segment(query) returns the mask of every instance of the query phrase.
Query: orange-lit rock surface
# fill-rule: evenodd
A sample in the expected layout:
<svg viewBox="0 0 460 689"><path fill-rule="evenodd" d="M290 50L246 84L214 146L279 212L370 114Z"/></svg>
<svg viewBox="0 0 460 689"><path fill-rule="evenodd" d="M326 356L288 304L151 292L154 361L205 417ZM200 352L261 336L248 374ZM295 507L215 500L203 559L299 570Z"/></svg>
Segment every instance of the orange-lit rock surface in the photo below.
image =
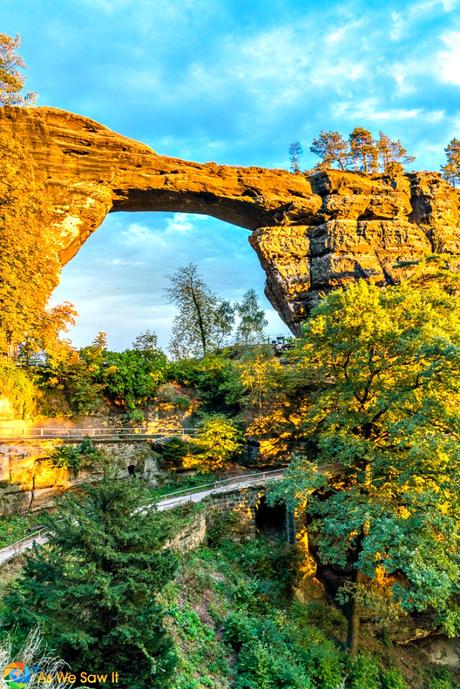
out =
<svg viewBox="0 0 460 689"><path fill-rule="evenodd" d="M62 266L69 261L110 211L175 211L210 215L250 230L249 241L257 253L267 278L266 293L270 301L294 332L323 292L359 278L371 279L382 285L396 282L412 268L408 264L433 252L460 253L459 192L443 181L437 173L417 172L391 179L383 176L333 170L310 174L293 174L283 170L196 163L159 155L143 144L120 135L85 117L52 108L0 107L0 135L17 141L32 161L33 177L31 184L45 199L47 221L53 249ZM0 214L0 230L7 224L14 209L10 201L7 210ZM57 284L60 275L45 276L50 283Z"/></svg>

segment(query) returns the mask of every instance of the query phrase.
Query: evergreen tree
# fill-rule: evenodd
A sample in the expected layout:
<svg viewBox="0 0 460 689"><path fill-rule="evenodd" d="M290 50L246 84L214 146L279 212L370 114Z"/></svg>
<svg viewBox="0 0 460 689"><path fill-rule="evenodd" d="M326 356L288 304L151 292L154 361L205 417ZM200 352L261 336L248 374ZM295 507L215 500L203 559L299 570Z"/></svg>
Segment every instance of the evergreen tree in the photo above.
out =
<svg viewBox="0 0 460 689"><path fill-rule="evenodd" d="M236 342L244 345L261 343L264 339L264 328L269 324L265 318L264 310L260 308L255 290L249 289L245 294L242 302L236 305L236 311L240 319L236 332Z"/></svg>
<svg viewBox="0 0 460 689"><path fill-rule="evenodd" d="M445 149L447 160L446 164L441 167L443 178L455 186L460 180L460 140L456 138L453 138Z"/></svg>
<svg viewBox="0 0 460 689"><path fill-rule="evenodd" d="M400 140L392 140L380 130L378 140L376 143L378 150L378 154L380 161L381 169L384 173L395 169L395 166L399 166L400 171L403 171L404 165L409 164L415 161L415 157L408 154Z"/></svg>
<svg viewBox="0 0 460 689"><path fill-rule="evenodd" d="M316 166L320 169L325 169L332 168L335 164L342 170L346 170L349 159L350 152L348 142L344 140L342 135L339 132L333 131L326 132L321 130L319 137L313 140L310 150L321 158L321 162Z"/></svg>
<svg viewBox="0 0 460 689"><path fill-rule="evenodd" d="M166 276L172 284L165 291L169 301L178 307L178 313L174 319L170 347L172 353L177 359L189 356L204 355L223 344L233 327L233 309L229 303L219 299L210 289L199 272L196 264L191 263L179 268L174 274Z"/></svg>
<svg viewBox="0 0 460 689"><path fill-rule="evenodd" d="M26 66L22 58L15 53L20 44L20 37L17 35L14 39L6 34L0 33L0 106L7 105L29 105L33 104L35 98L35 94L29 93L24 96L20 95L25 83L25 78L19 70L25 68Z"/></svg>
<svg viewBox="0 0 460 689"><path fill-rule="evenodd" d="M97 486L82 486L79 496L67 494L62 498L58 512L44 519L50 534L48 545L37 549L27 559L22 576L6 598L3 622L7 630L16 630L16 635L25 637L30 630L39 626L48 648L68 662L73 673L89 669L103 673L119 671L121 685L137 689L164 689L169 686L175 665L173 646L163 624L164 611L157 601L157 595L174 574L176 566L176 555L163 546L171 534L171 520L166 521L156 510L135 510L149 499L139 486L116 480L103 479Z"/></svg>
<svg viewBox="0 0 460 689"><path fill-rule="evenodd" d="M350 150L351 159L356 170L360 170L366 173L373 173L377 171L378 167L378 149L376 144L373 139L372 134L367 130L361 127L356 127L349 136Z"/></svg>
<svg viewBox="0 0 460 689"><path fill-rule="evenodd" d="M290 144L288 150L289 154L290 166L292 173L300 172L300 167L299 165L300 159L303 153L303 150L300 142L297 141Z"/></svg>

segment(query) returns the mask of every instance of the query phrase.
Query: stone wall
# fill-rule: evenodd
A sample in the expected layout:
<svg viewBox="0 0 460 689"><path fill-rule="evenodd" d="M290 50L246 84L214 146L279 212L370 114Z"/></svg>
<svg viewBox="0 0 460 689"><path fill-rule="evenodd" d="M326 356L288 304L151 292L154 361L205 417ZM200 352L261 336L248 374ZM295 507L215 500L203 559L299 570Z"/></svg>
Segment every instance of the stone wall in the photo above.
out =
<svg viewBox="0 0 460 689"><path fill-rule="evenodd" d="M61 444L58 439L48 441L24 441L0 444L0 513L23 513L29 510L36 511L50 507L55 497L64 491L71 489L85 480L96 480L101 477L101 469L97 467L79 473L77 477L71 476L68 470L56 468L48 458L55 448ZM156 456L149 442L136 441L130 442L100 442L96 440L94 444L96 448L104 451L118 468L121 476L127 475L127 465L135 465L137 474L144 477L150 485L155 485L158 472Z"/></svg>
<svg viewBox="0 0 460 689"><path fill-rule="evenodd" d="M206 512L203 510L183 529L172 539L165 544L165 548L171 548L179 551L183 553L188 552L198 547L206 541L207 535L207 527Z"/></svg>

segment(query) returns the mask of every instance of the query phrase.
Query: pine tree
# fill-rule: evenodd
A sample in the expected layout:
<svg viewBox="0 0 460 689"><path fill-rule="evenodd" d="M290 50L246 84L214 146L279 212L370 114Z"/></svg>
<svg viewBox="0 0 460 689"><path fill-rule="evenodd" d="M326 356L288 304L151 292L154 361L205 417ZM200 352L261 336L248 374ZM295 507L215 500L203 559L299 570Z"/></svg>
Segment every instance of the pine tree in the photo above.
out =
<svg viewBox="0 0 460 689"><path fill-rule="evenodd" d="M300 142L297 141L290 144L288 149L290 162L290 168L293 173L300 172L300 167L299 165L300 159L303 153L303 150Z"/></svg>
<svg viewBox="0 0 460 689"><path fill-rule="evenodd" d="M377 171L378 167L378 149L376 144L373 139L372 134L367 130L361 127L356 127L352 132L349 137L351 156L355 169L360 170L366 173L373 173Z"/></svg>
<svg viewBox="0 0 460 689"><path fill-rule="evenodd" d="M51 534L47 546L37 549L27 560L21 578L6 598L3 620L5 627L25 637L30 630L39 626L48 648L68 662L73 673L89 669L103 673L119 671L121 684L136 689L152 688L164 689L169 686L175 665L173 646L163 624L164 611L157 601L157 595L174 574L177 556L163 545L172 534L171 520L166 521L156 510L135 510L139 505L148 501L148 495L139 486L116 480L103 479L97 486L82 486L79 496L68 494L62 497L58 512L43 519Z"/></svg>
<svg viewBox="0 0 460 689"><path fill-rule="evenodd" d="M345 141L340 133L335 131L328 131L330 132L321 131L319 137L313 140L310 151L319 156L321 160L317 167L320 169L325 169L332 168L335 164L342 170L346 170L349 159L350 152L348 142Z"/></svg>
<svg viewBox="0 0 460 689"><path fill-rule="evenodd" d="M443 178L455 186L460 180L460 140L456 138L453 138L445 149L447 160L446 164L441 167Z"/></svg>
<svg viewBox="0 0 460 689"><path fill-rule="evenodd" d="M415 161L415 157L408 154L406 149L402 144L400 140L392 140L380 130L378 142L376 142L381 166L381 170L385 173L391 170L395 171L395 166L399 166L401 173L406 165Z"/></svg>

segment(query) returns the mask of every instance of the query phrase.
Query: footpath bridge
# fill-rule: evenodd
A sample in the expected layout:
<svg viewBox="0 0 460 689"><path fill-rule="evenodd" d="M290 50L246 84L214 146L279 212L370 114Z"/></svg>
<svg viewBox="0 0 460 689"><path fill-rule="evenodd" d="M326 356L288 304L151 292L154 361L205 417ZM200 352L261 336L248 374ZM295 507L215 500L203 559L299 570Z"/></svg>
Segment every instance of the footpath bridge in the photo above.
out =
<svg viewBox="0 0 460 689"><path fill-rule="evenodd" d="M43 428L19 429L0 429L0 442L17 442L27 440L35 440L39 441L59 439L66 443L82 442L87 437L100 442L129 442L147 440L159 440L170 437L193 436L196 430L192 428L184 428L161 430L150 430L144 427L97 427L79 428L69 427L67 428Z"/></svg>
<svg viewBox="0 0 460 689"><path fill-rule="evenodd" d="M257 486L265 486L267 483L281 479L286 469L278 469L273 471L249 473L197 486L191 489L180 490L165 494L161 499L136 508L138 512L154 509L162 511L171 509L189 502L200 502L207 497L218 494L228 493L246 488ZM36 545L41 545L47 542L48 537L46 529L42 528L30 535L0 550L0 566Z"/></svg>

